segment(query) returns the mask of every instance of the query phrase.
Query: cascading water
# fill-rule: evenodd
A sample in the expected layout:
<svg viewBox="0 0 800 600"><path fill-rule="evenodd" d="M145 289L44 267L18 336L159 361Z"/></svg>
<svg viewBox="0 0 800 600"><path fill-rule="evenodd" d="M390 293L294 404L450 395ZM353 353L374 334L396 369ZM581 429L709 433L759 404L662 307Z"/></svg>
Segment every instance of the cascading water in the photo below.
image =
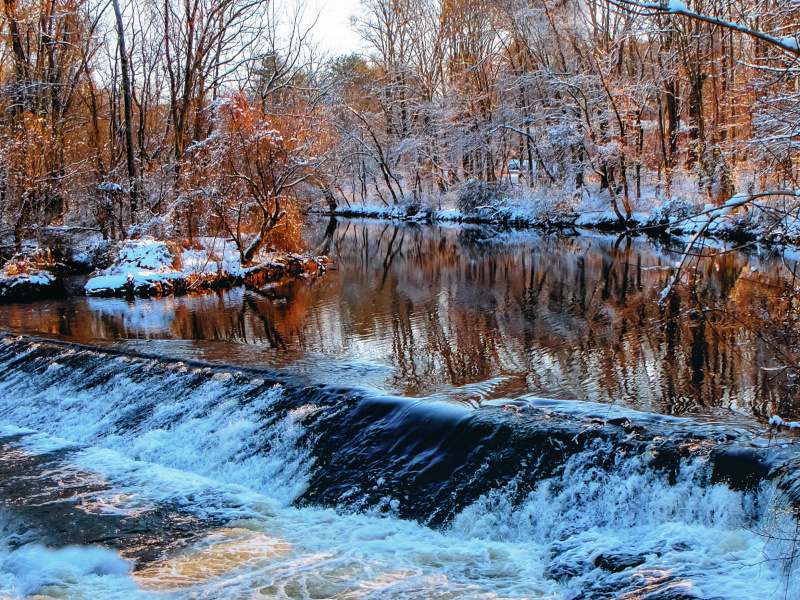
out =
<svg viewBox="0 0 800 600"><path fill-rule="evenodd" d="M534 399L488 402L474 408L436 398L417 400L379 396L363 390L297 384L290 375L139 356L29 338L7 338L0 347L0 504L0 597L119 598L477 598L740 599L797 597L796 568L790 558L796 537L792 511L797 499L791 477L792 447L689 421L606 407L576 411Z"/></svg>

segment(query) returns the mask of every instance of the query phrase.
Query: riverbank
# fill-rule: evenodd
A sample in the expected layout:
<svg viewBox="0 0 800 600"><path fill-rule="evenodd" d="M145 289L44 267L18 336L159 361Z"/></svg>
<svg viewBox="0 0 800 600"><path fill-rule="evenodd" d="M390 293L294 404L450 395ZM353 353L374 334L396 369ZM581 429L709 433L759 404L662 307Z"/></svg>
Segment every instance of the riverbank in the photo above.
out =
<svg viewBox="0 0 800 600"><path fill-rule="evenodd" d="M6 264L0 276L0 302L24 302L60 297L66 294L64 282L66 277L97 266L94 260L106 262L106 266L95 269L81 291L89 296L112 297L160 297L229 290L234 287L243 286L257 290L294 279L318 277L325 272L330 261L327 257L274 251L260 254L252 264L244 267L239 263L239 253L231 243L213 238L201 238L189 249L172 242L145 237L115 243L84 239L84 245L105 246L104 252L78 263L68 256L63 262L55 259L53 250L29 244ZM83 256L91 257L89 252L82 252Z"/></svg>
<svg viewBox="0 0 800 600"><path fill-rule="evenodd" d="M65 269L65 265L55 260L49 251L37 249L24 254L19 254L15 256L5 264L0 272L0 303L23 302L46 298L62 297L65 293L62 277Z"/></svg>
<svg viewBox="0 0 800 600"><path fill-rule="evenodd" d="M501 226L516 229L535 229L544 231L576 234L582 229L621 234L680 237L694 235L700 232L706 237L734 243L758 242L768 244L800 246L800 219L789 214L782 222L763 211L741 209L721 216L708 225L708 214L718 209L709 205L698 207L681 200L633 212L630 219L622 220L611 210L604 210L590 204L578 210L555 210L539 201L528 204L501 202L466 211L455 208L430 208L411 203L392 206L369 204L337 207L335 211L325 210L311 211L316 215L341 218L361 218L422 223L456 223Z"/></svg>
<svg viewBox="0 0 800 600"><path fill-rule="evenodd" d="M239 253L233 245L214 238L201 238L193 248L186 249L172 243L145 237L137 240L127 240L122 243L118 254L109 267L96 272L85 285L86 295L109 297L157 297L225 290L242 285L258 289L293 278L306 278L321 275L329 262L328 257L303 255L281 252L272 252L261 254L251 266L243 267L239 261Z"/></svg>
<svg viewBox="0 0 800 600"><path fill-rule="evenodd" d="M214 238L196 238L191 247L146 236L117 242L103 240L98 232L81 228L51 227L37 231L38 240L24 243L23 250L9 261L0 276L0 302L22 302L65 295L64 276L94 271L83 292L93 296L120 297L157 297L227 290L237 286L245 286L256 289L292 279L316 277L324 273L330 261L328 257L275 251L262 253L249 266L241 267L239 252L230 240ZM640 235L686 243L698 236L736 245L758 243L767 247L800 246L800 222L790 215L776 221L764 211L706 207L699 211L695 205L680 200L633 212L630 220L622 221L611 211L601 209L603 202L581 204L579 212L554 207L552 203L501 200L464 210L454 208L432 209L411 202L392 206L368 204L308 211L313 217L369 219L410 223L460 224L521 231L532 230L563 235L579 235L581 231L597 231L621 235ZM646 208L645 202L636 208Z"/></svg>

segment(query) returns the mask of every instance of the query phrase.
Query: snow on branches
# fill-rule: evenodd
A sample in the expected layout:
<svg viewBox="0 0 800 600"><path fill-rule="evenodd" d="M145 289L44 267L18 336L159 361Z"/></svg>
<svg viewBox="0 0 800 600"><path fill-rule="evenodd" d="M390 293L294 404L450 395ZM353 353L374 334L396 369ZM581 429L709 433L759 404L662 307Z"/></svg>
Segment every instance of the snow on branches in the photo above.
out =
<svg viewBox="0 0 800 600"><path fill-rule="evenodd" d="M297 236L293 195L294 190L312 178L320 162L315 156L315 138L311 130L311 115L304 112L305 106L301 103L296 104L292 115L266 114L262 108L238 93L212 106L214 131L208 138L191 146L186 152L190 157L187 175L188 190L201 196L208 204L220 227L234 242L239 250L242 265L249 264L275 231L282 229L292 237ZM284 239L289 246L298 242Z"/></svg>

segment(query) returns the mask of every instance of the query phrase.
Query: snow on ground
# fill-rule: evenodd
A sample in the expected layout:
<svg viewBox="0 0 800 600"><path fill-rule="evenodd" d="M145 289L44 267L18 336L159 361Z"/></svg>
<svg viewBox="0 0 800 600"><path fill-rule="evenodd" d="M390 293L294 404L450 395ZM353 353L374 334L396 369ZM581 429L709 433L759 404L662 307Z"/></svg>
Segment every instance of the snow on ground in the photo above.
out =
<svg viewBox="0 0 800 600"><path fill-rule="evenodd" d="M32 285L46 286L55 283L56 279L55 275L45 270L32 270L27 272L11 275L3 274L0 278L0 286L9 288L13 288L17 286Z"/></svg>
<svg viewBox="0 0 800 600"><path fill-rule="evenodd" d="M53 271L59 267L50 254L35 247L30 246L7 262L0 271L0 300L9 301L24 300L33 297L51 295L56 293L60 287L58 277Z"/></svg>
<svg viewBox="0 0 800 600"><path fill-rule="evenodd" d="M430 218L431 211L427 209L419 211L419 205L403 203L395 205L391 205L368 203L370 204L356 204L349 206L339 206L336 210L336 214L344 216L354 216L367 218L398 219L409 220Z"/></svg>
<svg viewBox="0 0 800 600"><path fill-rule="evenodd" d="M110 267L101 271L87 282L85 289L89 295L101 295L124 289L126 285L135 288L157 284L184 277L184 273L175 266L179 264L179 256L171 251L166 242L156 240L151 237L144 237L140 239L124 241L117 257Z"/></svg>
<svg viewBox="0 0 800 600"><path fill-rule="evenodd" d="M585 193L579 197L574 197L561 190L531 190L512 185L507 191L507 196L492 200L470 212L460 211L452 194L426 203L403 201L395 205L371 202L337 207L335 214L344 217L463 223L499 223L519 227L543 227L620 228L619 219L613 210L609 193ZM784 199L760 200L757 205L741 206L744 194L737 194L725 205L718 207L705 204L707 197L688 182L676 182L669 197L665 198L662 191L652 186L642 189L641 199L631 198L632 215L625 228L648 227L666 228L673 236L692 235L702 230L711 237L726 238L744 235L755 239L800 244L800 217L787 209L783 218L775 218L782 213L768 210L769 206L778 206ZM622 211L622 199L618 198L618 208Z"/></svg>
<svg viewBox="0 0 800 600"><path fill-rule="evenodd" d="M214 289L221 284L234 285L252 277L253 281L295 275L311 262L320 265L319 259L306 259L299 255L274 252L260 253L249 267L243 268L240 263L240 253L231 240L209 237L199 238L192 248L184 249L176 244L157 240L151 237L143 237L135 240L125 240L111 266L96 273L87 283L85 288L88 295L101 296L119 296L125 294L144 296L178 294L194 291Z"/></svg>
<svg viewBox="0 0 800 600"><path fill-rule="evenodd" d="M778 415L773 415L769 421L769 425L772 426L779 427L777 428L783 427L791 429L800 429L800 423L794 421L790 422L785 421Z"/></svg>
<svg viewBox="0 0 800 600"><path fill-rule="evenodd" d="M241 276L244 272L240 264L240 256L237 248L230 240L211 237L204 237L197 240L198 249L184 249L181 256L181 262L184 273L196 275L218 273L235 276Z"/></svg>
<svg viewBox="0 0 800 600"><path fill-rule="evenodd" d="M590 207L584 212L579 213L568 210L555 210L545 202L534 198L532 202L524 202L513 199L504 199L492 205L481 207L473 213L466 213L456 208L428 209L406 204L391 206L368 204L345 207L340 205L335 214L345 217L391 219L411 221L462 222L503 223L520 226L540 226L559 223L588 227L618 222L617 217L612 211ZM633 216L633 220L640 220L643 224L649 217L649 212L636 212Z"/></svg>

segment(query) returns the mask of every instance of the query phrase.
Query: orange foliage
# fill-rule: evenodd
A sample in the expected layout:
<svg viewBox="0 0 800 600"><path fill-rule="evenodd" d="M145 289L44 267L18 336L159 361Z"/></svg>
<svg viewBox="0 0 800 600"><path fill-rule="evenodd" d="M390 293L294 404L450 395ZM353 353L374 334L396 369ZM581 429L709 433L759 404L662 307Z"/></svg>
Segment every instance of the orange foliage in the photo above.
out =
<svg viewBox="0 0 800 600"><path fill-rule="evenodd" d="M316 161L313 157L316 142L310 126L311 118L302 102L294 102L284 108L284 114L265 114L263 108L251 103L241 94L235 94L222 101L215 111L215 131L211 137L190 150L191 162L185 184L193 191L202 190L218 227L233 239L239 248L243 264L249 263L263 246L292 252L301 250L301 223L296 194L299 188L312 178Z"/></svg>

